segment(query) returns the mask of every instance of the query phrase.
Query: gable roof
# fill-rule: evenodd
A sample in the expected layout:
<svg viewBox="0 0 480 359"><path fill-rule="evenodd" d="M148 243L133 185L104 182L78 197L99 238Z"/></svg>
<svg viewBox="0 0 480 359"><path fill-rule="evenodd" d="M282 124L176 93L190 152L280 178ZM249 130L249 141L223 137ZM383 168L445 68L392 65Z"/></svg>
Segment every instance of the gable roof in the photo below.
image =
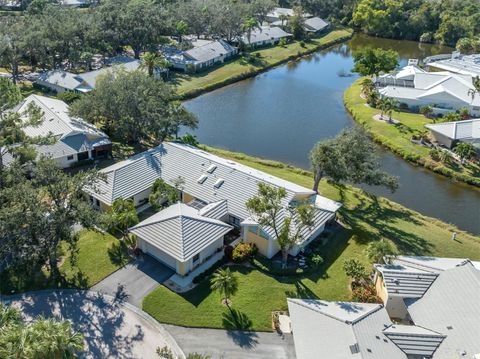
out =
<svg viewBox="0 0 480 359"><path fill-rule="evenodd" d="M430 63L432 66L449 71L462 74L466 74L472 76L480 76L480 54L464 55L459 56L454 53L450 58L446 59L442 59Z"/></svg>
<svg viewBox="0 0 480 359"><path fill-rule="evenodd" d="M453 140L471 140L480 139L480 119L472 119L460 121L448 122L433 124L428 124L424 126L434 132L438 133L447 137Z"/></svg>
<svg viewBox="0 0 480 359"><path fill-rule="evenodd" d="M198 46L184 52L184 55L198 62L206 62L216 58L222 56L235 52L235 48L226 42L222 40L213 40Z"/></svg>
<svg viewBox="0 0 480 359"><path fill-rule="evenodd" d="M319 31L327 27L328 27L329 23L322 19L318 17L313 17L305 20L304 24L307 29L307 31L310 29L314 31Z"/></svg>
<svg viewBox="0 0 480 359"><path fill-rule="evenodd" d="M405 353L382 333L384 329L390 326L391 322L383 306L379 304L373 304L342 302L331 302L309 299L287 299L289 312L292 324L297 359L316 359L320 358L337 359L358 358L381 359L407 359Z"/></svg>
<svg viewBox="0 0 480 359"><path fill-rule="evenodd" d="M407 300L406 302L411 319L418 325L446 335L445 339L434 355L434 359L454 359L470 357L480 352L480 332L479 328L480 308L480 271L468 262L463 265L453 267L442 271L436 280L422 298L415 300Z"/></svg>
<svg viewBox="0 0 480 359"><path fill-rule="evenodd" d="M254 44L260 42L272 40L277 40L281 38L288 37L292 36L292 34L286 32L279 27L273 26L272 27L268 26L262 26L261 29L257 28L252 31L250 35L250 41L245 33L242 37L242 41L247 44Z"/></svg>
<svg viewBox="0 0 480 359"><path fill-rule="evenodd" d="M392 325L383 331L383 334L387 337L407 355L423 358L432 356L438 348L444 339L445 335L414 325Z"/></svg>
<svg viewBox="0 0 480 359"><path fill-rule="evenodd" d="M234 227L215 219L200 215L197 210L182 203L177 203L155 214L128 230L157 248L168 254L177 260L183 262L187 261L209 245L213 243L230 231Z"/></svg>

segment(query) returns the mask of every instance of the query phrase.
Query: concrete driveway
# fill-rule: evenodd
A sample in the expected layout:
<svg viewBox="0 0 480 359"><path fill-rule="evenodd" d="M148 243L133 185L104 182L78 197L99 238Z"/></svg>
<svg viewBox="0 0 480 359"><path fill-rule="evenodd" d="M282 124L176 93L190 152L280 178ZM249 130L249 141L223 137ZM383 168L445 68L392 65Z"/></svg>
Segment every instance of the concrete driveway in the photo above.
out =
<svg viewBox="0 0 480 359"><path fill-rule="evenodd" d="M28 319L41 315L45 316L71 320L75 330L83 334L86 346L81 358L104 359L129 359L140 358L144 359L157 358L155 351L157 347L167 346L171 348L173 352L183 358L183 353L175 341L165 328L148 315L132 305L102 294L89 291L67 290L47 291L36 292L10 297L5 301L22 310L23 315Z"/></svg>
<svg viewBox="0 0 480 359"><path fill-rule="evenodd" d="M293 340L293 336L289 334L283 337L275 333L235 331L210 329L187 328L163 324L166 330L170 333L186 355L195 351L202 354L210 355L212 359L236 359L240 358L267 359L295 359L295 350Z"/></svg>
<svg viewBox="0 0 480 359"><path fill-rule="evenodd" d="M167 267L148 255L142 255L133 261L104 279L91 288L91 290L110 295L117 298L122 299L140 308L142 303L143 298L160 284L165 281L173 275L174 271Z"/></svg>

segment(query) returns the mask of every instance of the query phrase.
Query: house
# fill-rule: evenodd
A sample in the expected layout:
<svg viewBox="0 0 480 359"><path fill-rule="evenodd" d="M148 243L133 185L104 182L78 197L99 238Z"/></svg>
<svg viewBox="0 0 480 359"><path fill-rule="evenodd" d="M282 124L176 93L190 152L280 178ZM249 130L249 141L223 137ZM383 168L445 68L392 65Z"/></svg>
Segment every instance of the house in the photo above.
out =
<svg viewBox="0 0 480 359"><path fill-rule="evenodd" d="M24 128L25 134L32 137L39 136L46 136L50 134L53 138L54 143L45 145L36 145L37 154L49 157L56 161L60 167L66 168L78 162L91 159L98 159L107 157L111 152L112 144L107 135L100 131L95 126L84 121L78 118L72 118L68 113L68 105L62 101L55 99L37 95L30 95L21 103L14 110L19 113L24 113L27 109L29 105L33 104L39 108L43 114L42 121L39 126L28 126ZM9 157L5 162L9 162L13 159Z"/></svg>
<svg viewBox="0 0 480 359"><path fill-rule="evenodd" d="M448 122L424 125L429 129L434 139L440 144L448 148L452 148L459 142L463 142L470 143L480 149L480 119L472 119L468 120Z"/></svg>
<svg viewBox="0 0 480 359"><path fill-rule="evenodd" d="M90 5L91 4L91 0L60 0L60 4L64 7L77 8L82 7L86 7Z"/></svg>
<svg viewBox="0 0 480 359"><path fill-rule="evenodd" d="M232 226L216 218L216 211L207 211L203 208L198 210L183 203L177 203L155 214L128 230L137 236L137 245L143 252L147 253L174 270L180 275L184 276L216 254L223 251L224 241L224 235L233 230ZM214 207L223 207L222 201L214 203Z"/></svg>
<svg viewBox="0 0 480 359"><path fill-rule="evenodd" d="M286 8L276 7L270 11L266 16L266 21L270 23L272 23L283 20L284 18L287 19L290 17L294 16L295 14L294 10L290 8ZM311 15L307 13L304 13L303 16L305 18L311 17Z"/></svg>
<svg viewBox="0 0 480 359"><path fill-rule="evenodd" d="M182 202L198 209L208 208L214 203L225 200L226 212L221 220L239 229L243 241L256 244L260 253L269 258L273 257L280 249L271 228L261 228L246 208L247 200L258 193L258 183L265 183L272 186L285 188L287 195L283 202L284 207L279 214L279 221L283 221L288 213L288 207L308 201L315 206L313 225L303 229L302 235L303 241L290 250L290 255L297 255L301 249L322 233L329 222L334 221L337 211L341 205L317 194L312 190L278 178L230 160L225 159L191 146L172 142L164 142L159 146L101 170L105 177L106 181L99 181L96 190L86 189L96 207L103 210L108 209L117 198L132 198L136 206L140 208L147 203L152 186L156 179L160 178L173 187L181 179L182 185L179 189Z"/></svg>
<svg viewBox="0 0 480 359"><path fill-rule="evenodd" d="M391 317L400 319L442 334L445 338L442 344L433 354L432 359L450 359L472 357L480 352L480 332L479 328L480 308L480 263L461 258L443 258L433 257L399 256L389 264L375 266L376 273L375 278L377 292L384 302L386 309Z"/></svg>
<svg viewBox="0 0 480 359"><path fill-rule="evenodd" d="M196 71L210 67L217 63L221 63L233 57L238 53L238 49L223 40L210 40L197 39L190 41L192 48L188 50L180 50L166 45L161 47L160 50L164 56L174 68L184 71Z"/></svg>
<svg viewBox="0 0 480 359"><path fill-rule="evenodd" d="M310 299L287 299L297 359L327 358L332 359L456 359L480 357L480 332L479 328L480 304L480 262L473 262L467 259L406 256L400 256L393 259L390 264L375 265L375 280L378 293L386 305L348 302L332 302ZM403 302L403 310L399 311L399 302ZM392 302L392 298L399 299Z"/></svg>
<svg viewBox="0 0 480 359"><path fill-rule="evenodd" d="M270 46L276 44L283 38L290 39L293 35L284 31L284 30L279 27L273 26L263 26L250 31L250 39L246 33L242 36L241 40L244 44L249 45L253 47Z"/></svg>
<svg viewBox="0 0 480 359"><path fill-rule="evenodd" d="M329 28L329 23L322 19L318 17L312 17L307 19L306 19L304 23L304 30L308 33L316 34L317 35Z"/></svg>
<svg viewBox="0 0 480 359"><path fill-rule="evenodd" d="M105 63L106 67L100 69L79 74L76 74L57 69L40 73L36 83L57 93L61 93L67 91L76 91L86 93L95 89L96 81L101 75L105 74L113 68L121 68L127 71L134 71L140 68L141 64L140 60L135 59L125 56L117 56L106 61Z"/></svg>
<svg viewBox="0 0 480 359"><path fill-rule="evenodd" d="M444 335L422 327L410 325L393 324L382 304L347 302L333 302L311 299L289 299L287 300L293 333L296 355L297 359L316 359L320 358L337 359L388 359L431 358L432 353L439 347L444 339Z"/></svg>
<svg viewBox="0 0 480 359"><path fill-rule="evenodd" d="M22 2L19 0L0 0L0 10L12 10L10 11L21 10L22 8Z"/></svg>
<svg viewBox="0 0 480 359"><path fill-rule="evenodd" d="M468 75L473 77L480 76L480 54L464 55L457 51L455 51L449 56L437 56L439 57L432 56L430 62L429 60L427 64L429 69L439 70L443 70L459 74Z"/></svg>
<svg viewBox="0 0 480 359"><path fill-rule="evenodd" d="M427 72L415 66L410 65L393 74L382 75L373 79L378 88L381 96L392 98L411 109L417 111L423 106L431 106L435 114L442 114L455 111L466 107L472 115L480 115L480 96L471 97L470 91L474 89L472 77L470 75L458 74L447 72Z"/></svg>

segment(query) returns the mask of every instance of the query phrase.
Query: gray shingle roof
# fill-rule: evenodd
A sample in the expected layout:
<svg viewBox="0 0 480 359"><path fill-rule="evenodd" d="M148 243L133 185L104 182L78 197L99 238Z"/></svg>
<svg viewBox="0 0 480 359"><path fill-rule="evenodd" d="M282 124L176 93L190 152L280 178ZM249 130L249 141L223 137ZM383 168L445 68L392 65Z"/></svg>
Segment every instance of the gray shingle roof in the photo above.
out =
<svg viewBox="0 0 480 359"><path fill-rule="evenodd" d="M206 62L221 56L225 56L235 52L235 48L226 42L222 40L216 41L211 41L201 46L198 46L184 52L184 55L191 59L201 63Z"/></svg>
<svg viewBox="0 0 480 359"><path fill-rule="evenodd" d="M383 306L379 304L372 304L341 302L331 302L307 299L287 299L292 326L295 344L296 355L298 359L316 359L320 358L337 359L358 358L381 359L406 359L407 357L399 348L381 332L392 324Z"/></svg>
<svg viewBox="0 0 480 359"><path fill-rule="evenodd" d="M434 359L450 359L469 358L480 352L480 272L470 262L466 264L443 271L422 298L406 302L410 316L416 324L447 336L435 353Z"/></svg>
<svg viewBox="0 0 480 359"><path fill-rule="evenodd" d="M131 232L173 257L179 261L183 262L187 261L209 245L213 243L230 231L234 227L215 219L199 215L197 210L182 203L177 203L157 213L140 223L130 229Z"/></svg>
<svg viewBox="0 0 480 359"><path fill-rule="evenodd" d="M307 31L309 30L314 31L318 31L322 30L327 27L328 27L329 23L322 19L318 17L313 17L305 20L304 24L307 29Z"/></svg>
<svg viewBox="0 0 480 359"><path fill-rule="evenodd" d="M250 37L250 42L246 34L242 36L242 41L247 44L254 44L260 42L271 40L275 40L276 41L282 38L290 37L293 35L286 32L279 27L264 26L259 29L257 28L252 31Z"/></svg>

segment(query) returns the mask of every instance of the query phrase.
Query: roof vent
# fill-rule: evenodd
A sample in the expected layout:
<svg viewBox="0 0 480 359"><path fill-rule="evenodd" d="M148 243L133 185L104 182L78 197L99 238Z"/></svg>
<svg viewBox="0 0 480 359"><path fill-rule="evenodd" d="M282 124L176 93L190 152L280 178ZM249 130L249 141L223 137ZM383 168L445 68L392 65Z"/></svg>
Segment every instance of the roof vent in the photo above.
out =
<svg viewBox="0 0 480 359"><path fill-rule="evenodd" d="M199 184L203 184L206 180L208 177L207 175L203 174L197 179L197 181Z"/></svg>
<svg viewBox="0 0 480 359"><path fill-rule="evenodd" d="M349 347L352 354L355 354L360 352L359 346L358 343L353 344L355 345L350 345L350 347Z"/></svg>
<svg viewBox="0 0 480 359"><path fill-rule="evenodd" d="M453 330L453 326L447 326L446 328L449 330Z"/></svg>
<svg viewBox="0 0 480 359"><path fill-rule="evenodd" d="M208 167L207 172L211 174L215 171L215 170L217 167L216 165L212 164Z"/></svg>
<svg viewBox="0 0 480 359"><path fill-rule="evenodd" d="M220 178L214 183L214 187L218 189L219 188L223 185L224 181L224 180Z"/></svg>

